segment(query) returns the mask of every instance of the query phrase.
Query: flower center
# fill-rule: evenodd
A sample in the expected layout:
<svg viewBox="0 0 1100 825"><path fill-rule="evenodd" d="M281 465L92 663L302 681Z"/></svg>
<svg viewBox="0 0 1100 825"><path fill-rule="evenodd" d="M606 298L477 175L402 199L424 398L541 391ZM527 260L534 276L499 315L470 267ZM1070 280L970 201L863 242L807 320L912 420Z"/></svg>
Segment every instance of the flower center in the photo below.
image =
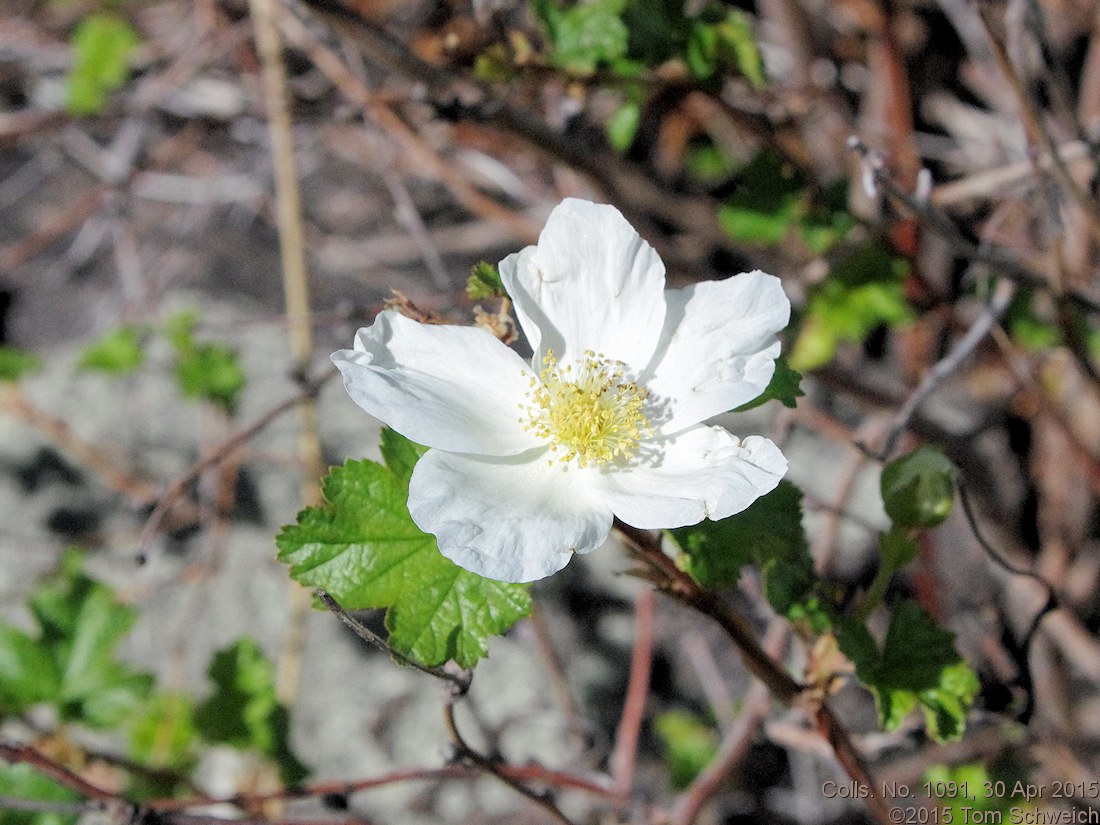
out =
<svg viewBox="0 0 1100 825"><path fill-rule="evenodd" d="M519 405L526 411L526 418L520 418L526 429L551 442L551 448L563 463L576 459L583 468L591 463L604 463L620 457L628 458L634 453L641 439L649 430L649 423L643 411L649 393L635 383L625 381L625 364L589 350L585 351L583 359L578 364L561 367L550 349L543 359L543 366L537 379L532 378L530 391L526 395L531 403Z"/></svg>

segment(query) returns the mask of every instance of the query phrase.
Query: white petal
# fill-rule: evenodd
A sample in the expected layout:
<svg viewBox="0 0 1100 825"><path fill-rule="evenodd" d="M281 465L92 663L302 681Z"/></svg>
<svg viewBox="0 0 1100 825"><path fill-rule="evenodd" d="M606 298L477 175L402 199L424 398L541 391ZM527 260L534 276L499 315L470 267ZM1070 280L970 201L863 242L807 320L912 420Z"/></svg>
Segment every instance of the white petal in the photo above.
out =
<svg viewBox="0 0 1100 825"><path fill-rule="evenodd" d="M659 461L611 470L600 475L601 497L624 522L642 529L672 528L697 523L705 518L719 520L743 510L759 497L775 488L787 470L786 460L775 444L759 436L751 436L741 441L719 427L700 426L687 430L665 443Z"/></svg>
<svg viewBox="0 0 1100 825"><path fill-rule="evenodd" d="M488 332L474 327L421 324L390 310L380 314L373 325L358 331L354 350L340 350L331 357L342 373L347 392L359 406L411 440L434 448L494 455L515 454L531 448L538 440L518 421L530 378L524 360Z"/></svg>
<svg viewBox="0 0 1100 825"><path fill-rule="evenodd" d="M667 308L662 338L649 368L641 378L654 400L667 402L664 419L655 423L663 433L673 433L759 397L770 381L780 346L776 336L789 320L791 306L778 278L756 270L721 281L709 281L666 292Z"/></svg>
<svg viewBox="0 0 1100 825"><path fill-rule="evenodd" d="M500 261L500 272L539 365L548 348L553 350L563 364L580 357L586 348L624 362L638 371L649 362L658 339L664 317L664 266L656 252L638 234L615 207L568 198L552 211L535 247L529 247Z"/></svg>
<svg viewBox="0 0 1100 825"><path fill-rule="evenodd" d="M477 457L430 449L417 463L410 482L409 511L419 528L435 535L441 552L461 567L491 579L524 583L545 577L565 567L574 552L587 553L604 543L613 523L610 509L594 500L584 484L575 479L576 473L560 464L548 465L546 449L506 458Z"/></svg>

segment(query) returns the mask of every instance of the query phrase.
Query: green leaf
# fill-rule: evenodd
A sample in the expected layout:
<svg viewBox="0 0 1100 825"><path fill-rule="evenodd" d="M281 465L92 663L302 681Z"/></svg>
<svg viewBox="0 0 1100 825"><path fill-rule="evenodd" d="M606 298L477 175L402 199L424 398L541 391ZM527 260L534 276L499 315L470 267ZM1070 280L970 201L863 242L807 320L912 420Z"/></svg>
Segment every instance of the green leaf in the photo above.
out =
<svg viewBox="0 0 1100 825"><path fill-rule="evenodd" d="M803 180L771 150L762 150L737 174L738 190L719 208L718 219L723 229L736 240L754 244L773 245L782 241L799 216Z"/></svg>
<svg viewBox="0 0 1100 825"><path fill-rule="evenodd" d="M839 626L837 636L840 649L855 665L857 678L875 694L881 723L886 730L895 730L918 704L924 708L929 735L940 741L961 736L967 712L978 690L978 682L972 671L954 649L954 634L939 627L916 602L902 601L894 609L882 648L878 648L863 622L855 618L847 618Z"/></svg>
<svg viewBox="0 0 1100 825"><path fill-rule="evenodd" d="M274 684L274 668L251 639L241 639L233 646L216 652L207 673L215 685L215 693L197 708L195 714L195 725L205 739L239 748L256 750L274 761L278 766L282 780L289 785L298 782L308 776L308 770L292 752L289 742L289 714L277 699Z"/></svg>
<svg viewBox="0 0 1100 825"><path fill-rule="evenodd" d="M39 641L14 628L0 624L0 712L10 715L20 714L34 704L54 699L60 690L60 674L55 660L48 649L44 648Z"/></svg>
<svg viewBox="0 0 1100 825"><path fill-rule="evenodd" d="M67 103L70 113L77 115L94 114L103 108L110 93L124 84L129 76L128 60L132 50L139 42L139 37L126 20L114 14L101 12L90 14L75 28L71 39L71 45L74 51L74 62L68 76L68 96Z"/></svg>
<svg viewBox="0 0 1100 825"><path fill-rule="evenodd" d="M136 618L136 610L117 601L110 589L82 573L80 553L71 551L64 555L58 570L31 594L29 608L39 627L37 640L6 628L0 639L0 696L9 708L45 700L55 704L62 719L98 728L112 728L129 718L147 697L152 685L152 678L116 661L116 649Z"/></svg>
<svg viewBox="0 0 1100 825"><path fill-rule="evenodd" d="M0 797L7 798L62 803L80 801L80 797L74 792L36 771L27 764L8 764L0 763ZM70 814L51 812L28 812L3 809L0 813L0 824L5 825L74 825L79 817L75 814Z"/></svg>
<svg viewBox="0 0 1100 825"><path fill-rule="evenodd" d="M481 300L493 297L503 297L507 295L503 282L496 267L484 261L480 261L472 269L466 287L468 297L472 300Z"/></svg>
<svg viewBox="0 0 1100 825"><path fill-rule="evenodd" d="M42 366L41 358L31 352L7 345L0 345L0 382L14 382L29 374L40 370Z"/></svg>
<svg viewBox="0 0 1100 825"><path fill-rule="evenodd" d="M722 149L712 141L707 140L698 145L689 147L684 164L686 172L695 180L705 186L715 186L729 178L733 173L734 169Z"/></svg>
<svg viewBox="0 0 1100 825"><path fill-rule="evenodd" d="M965 730L965 721L967 713L980 689L980 684L973 670L963 661L943 669L938 687L921 692L918 698L925 711L926 725L929 735L938 742L960 739Z"/></svg>
<svg viewBox="0 0 1100 825"><path fill-rule="evenodd" d="M188 398L198 398L211 402L231 414L236 410L240 394L246 383L246 377L235 350L222 344L214 343L195 344L193 349L180 353L176 366L176 376L181 393Z"/></svg>
<svg viewBox="0 0 1100 825"><path fill-rule="evenodd" d="M706 80L713 76L718 67L718 47L719 35L717 26L700 23L696 23L691 30L684 57L689 69L697 80Z"/></svg>
<svg viewBox="0 0 1100 825"><path fill-rule="evenodd" d="M63 716L94 727L110 728L117 725L129 717L148 695L152 686L152 679L148 674L136 672L114 660L116 647L129 631L137 617L135 609L118 603L109 589L97 582L90 587L81 588L83 597L76 612L74 633L58 648L63 662L60 695Z"/></svg>
<svg viewBox="0 0 1100 825"><path fill-rule="evenodd" d="M938 449L926 445L887 464L881 475L880 488L886 511L897 527L932 528L943 522L952 510L957 472L954 466Z"/></svg>
<svg viewBox="0 0 1100 825"><path fill-rule="evenodd" d="M638 100L628 99L619 106L609 119L606 128L609 140L613 148L620 152L625 152L633 143L640 121L641 108Z"/></svg>
<svg viewBox="0 0 1100 825"><path fill-rule="evenodd" d="M163 326L164 333L173 347L177 351L190 349L194 347L194 336L199 320L199 315L194 309L188 308L176 312L167 318Z"/></svg>
<svg viewBox="0 0 1100 825"><path fill-rule="evenodd" d="M411 441L395 431L387 427L381 430L381 453L386 466L395 476L407 486L416 463L428 448Z"/></svg>
<svg viewBox="0 0 1100 825"><path fill-rule="evenodd" d="M731 10L725 20L715 26L716 40L715 48L718 56L722 58L723 62L735 66L743 77L756 89L763 89L766 84L763 59L754 34L750 17L745 12L738 10Z"/></svg>
<svg viewBox="0 0 1100 825"><path fill-rule="evenodd" d="M80 369L104 372L113 375L123 375L131 373L141 366L145 357L142 345L143 330L134 326L126 325L110 330L83 350L77 365Z"/></svg>
<svg viewBox="0 0 1100 825"><path fill-rule="evenodd" d="M347 609L388 608L386 623L393 648L427 665L439 665L451 658L462 667L471 667L486 653L488 636L502 633L531 609L526 587L489 580L459 568L440 554L433 537L420 531L407 514L407 483L391 470L369 461L348 461L343 467L333 468L322 484L326 504L300 512L297 524L284 528L276 540L280 559L291 566L291 576L304 585L325 588Z"/></svg>
<svg viewBox="0 0 1100 825"><path fill-rule="evenodd" d="M623 4L618 0L591 0L591 2L582 2L560 11L551 32L553 47L551 58L555 65L571 73L581 75L591 74L599 64L609 62L624 56L627 51L629 33L620 16Z"/></svg>
<svg viewBox="0 0 1100 825"><path fill-rule="evenodd" d="M860 342L880 324L897 325L911 320L912 315L905 298L903 281L908 267L905 262L892 256L880 243L872 243L854 251L833 267L828 278L814 290L807 304L804 321L790 357L792 367L803 372L823 365L832 359L839 343L844 340Z"/></svg>
<svg viewBox="0 0 1100 825"><path fill-rule="evenodd" d="M191 699L185 695L174 693L158 693L146 705L133 721L129 736L129 755L140 764L160 770L186 772L194 762L194 748L198 741L198 734Z"/></svg>
<svg viewBox="0 0 1100 825"><path fill-rule="evenodd" d="M710 587L731 587L736 585L745 564L756 563L763 571L766 597L777 611L785 615L798 603L809 596L815 581L813 566L802 525L801 492L791 483L782 480L776 489L756 501L746 510L720 521L705 521L693 526L674 529L670 533L686 554L685 568L700 584Z"/></svg>
<svg viewBox="0 0 1100 825"><path fill-rule="evenodd" d="M788 408L795 408L797 404L797 398L805 395L800 386L801 374L791 368L782 356L776 358L774 373L768 385L759 397L736 408L733 412L743 412L759 406L771 400L777 400Z"/></svg>
<svg viewBox="0 0 1100 825"><path fill-rule="evenodd" d="M234 413L247 378L234 349L224 344L211 342L199 342L194 338L199 316L192 310L184 310L173 315L165 322L164 331L176 353L175 372L178 386L184 397L199 399L215 404L230 414Z"/></svg>
<svg viewBox="0 0 1100 825"><path fill-rule="evenodd" d="M674 710L661 713L654 720L654 729L663 743L664 757L672 786L679 791L686 788L712 760L718 750L718 737L715 731L692 714L685 711Z"/></svg>

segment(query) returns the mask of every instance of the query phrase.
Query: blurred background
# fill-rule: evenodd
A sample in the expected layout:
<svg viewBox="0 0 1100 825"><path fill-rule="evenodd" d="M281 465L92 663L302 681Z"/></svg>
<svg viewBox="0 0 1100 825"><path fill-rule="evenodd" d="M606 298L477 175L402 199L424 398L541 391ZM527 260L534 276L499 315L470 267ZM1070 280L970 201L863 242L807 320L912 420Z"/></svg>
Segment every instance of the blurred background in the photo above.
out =
<svg viewBox="0 0 1100 825"><path fill-rule="evenodd" d="M388 303L418 317L492 324L501 302L466 292L471 267L533 244L550 209L567 195L615 204L664 258L673 287L757 268L779 275L796 309L783 349L805 395L722 419L737 435L764 434L781 444L801 490L813 564L841 601L871 586L880 563L877 535L889 526L878 491L882 456L930 442L954 462L969 506L920 539L919 554L887 595L912 597L954 635L982 684L964 736L945 745L928 740L918 717L881 732L870 694L850 682L832 700L882 781L1006 783L988 810L1006 817L1029 785L1044 789L1043 810L1100 817L1100 546L1100 374L1097 164L1100 159L1100 7L1092 0L568 0L412 2L361 0L3 0L0 38L0 734L72 773L62 777L17 750L0 769L0 821L58 825L89 814L73 775L115 799L238 798L201 815L279 822L547 822L552 815L499 782L447 764L441 686L358 641L287 579L272 539L309 502L326 465L378 454L378 425L355 407L327 371L327 358ZM576 822L659 822L720 746L740 747L695 822L870 822L861 802L821 790L847 777L802 715L764 702L719 630L667 600L649 604L624 552L606 547L532 589L538 611L492 645L461 718L512 764L605 771L621 720L632 656L652 666L632 795L561 789L560 808ZM751 569L731 599L763 630L774 623ZM794 642L785 655L794 673L830 654ZM654 631L652 651L639 643L638 628ZM390 773L428 768L412 782Z"/></svg>

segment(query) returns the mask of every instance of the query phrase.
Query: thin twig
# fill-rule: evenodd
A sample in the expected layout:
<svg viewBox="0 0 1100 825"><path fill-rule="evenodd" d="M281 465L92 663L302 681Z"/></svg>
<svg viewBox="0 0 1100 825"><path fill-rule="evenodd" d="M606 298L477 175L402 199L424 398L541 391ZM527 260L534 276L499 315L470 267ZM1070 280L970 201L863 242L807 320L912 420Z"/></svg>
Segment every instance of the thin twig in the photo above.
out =
<svg viewBox="0 0 1100 825"><path fill-rule="evenodd" d="M1058 147L1035 104L1034 97L1026 88L1015 68L1003 41L994 30L990 9L983 4L978 4L977 12L992 47L992 54L1016 99L1021 119L1028 134L1029 142L1033 144L1042 144L1042 148L1047 152L1051 162L1050 168L1055 178L1086 216L1088 229L1095 242L1100 244L1100 209L1093 198L1077 186L1059 152Z"/></svg>
<svg viewBox="0 0 1100 825"><path fill-rule="evenodd" d="M495 777L546 811L563 825L574 825L570 819L561 811L549 795L535 791L506 770L501 770L501 761L485 756L469 745L458 728L455 716L455 705L459 695L450 696L444 707L445 722L455 748L455 761L467 763Z"/></svg>
<svg viewBox="0 0 1100 825"><path fill-rule="evenodd" d="M472 676L471 672L465 672L460 676L439 667L425 665L395 649L386 641L349 615L333 596L321 588L316 588L312 593L349 628L358 636L388 654L400 663L450 683L461 697L469 690Z"/></svg>
<svg viewBox="0 0 1100 825"><path fill-rule="evenodd" d="M758 681L754 681L745 698L743 707L737 718L723 733L723 738L717 754L673 804L670 825L691 825L709 800L719 791L731 773L744 759L755 735L763 723L769 709L771 698L766 686ZM789 636L789 628L783 620L775 619L768 631L764 646L777 654Z"/></svg>
<svg viewBox="0 0 1100 825"><path fill-rule="evenodd" d="M236 450L243 446L283 414L316 395L322 386L334 377L338 371L333 367L318 376L307 381L301 391L273 408L249 425L235 432L207 455L202 457L176 478L160 496L154 508L147 519L138 541L139 553L137 558L139 563L143 563L149 547L165 516L188 487L208 468L224 460Z"/></svg>
<svg viewBox="0 0 1100 825"><path fill-rule="evenodd" d="M635 607L635 638L630 667L627 689L619 725L616 734L615 745L610 761L614 787L624 797L629 796L633 786L639 738L649 688L653 654L654 634L655 594L652 589L644 588L637 596Z"/></svg>
<svg viewBox="0 0 1100 825"><path fill-rule="evenodd" d="M1032 643L1044 618L1062 606L1056 590L1048 581L1036 572L1016 566L1002 555L987 539L980 528L965 483L959 482L958 490L962 508L969 527L976 540L991 561L1011 575L1029 578L1038 583L1046 592L1046 599L1042 607L1033 617L1027 629L1016 644L1015 656L1020 671L1018 681L1025 694L1025 704L1017 718L1026 725L1034 711L1034 686L1029 659Z"/></svg>
<svg viewBox="0 0 1100 825"><path fill-rule="evenodd" d="M0 758L10 763L21 763L29 765L40 773L80 795L88 799L104 803L119 802L118 796L91 783L67 768L54 761L31 746L9 742L0 742Z"/></svg>
<svg viewBox="0 0 1100 825"><path fill-rule="evenodd" d="M755 735L767 714L770 704L770 695L767 688L758 680L750 689L744 701L744 706L734 725L726 731L718 751L714 758L675 802L670 819L670 825L691 825L707 802L713 798L733 771L744 759Z"/></svg>
<svg viewBox="0 0 1100 825"><path fill-rule="evenodd" d="M650 578L658 589L717 622L730 637L739 651L747 669L768 688L771 694L785 705L803 707L815 722L818 731L832 747L838 760L850 777L868 790L867 806L879 825L887 825L893 821L889 804L882 796L880 788L873 782L868 766L849 735L823 698L794 679L760 644L746 618L724 602L714 593L701 587L670 558L661 549L659 536L615 520L615 526L631 545L635 554L651 571Z"/></svg>
<svg viewBox="0 0 1100 825"><path fill-rule="evenodd" d="M286 313L299 321L288 324L290 352L296 376L304 377L308 373L313 354L312 327L306 320L311 312L300 188L288 104L287 85L276 0L250 0L249 7L254 26L264 85L275 180L276 209ZM291 705L300 684L306 617L310 606L306 589L291 585L289 592L289 629L280 653L275 687L281 701ZM319 436L315 397L304 398L298 408L299 418L298 453L301 463L300 496L303 506L320 502L319 480L324 469Z"/></svg>
<svg viewBox="0 0 1100 825"><path fill-rule="evenodd" d="M548 624L537 599L532 598L531 607L528 620L534 633L537 651L540 657L561 711L565 717L567 730L582 743L586 738L586 730L576 703L569 686L562 660L555 646Z"/></svg>
<svg viewBox="0 0 1100 825"><path fill-rule="evenodd" d="M53 446L93 473L110 489L125 496L136 507L145 505L156 495L157 487L152 481L133 475L121 466L118 460L103 446L84 441L75 434L67 422L46 413L31 402L18 384L11 384L0 395L0 411L6 412L32 427L48 439Z"/></svg>
<svg viewBox="0 0 1100 825"><path fill-rule="evenodd" d="M952 350L928 370L915 390L911 393L895 416L877 457L880 461L884 461L892 455L899 439L919 406L951 375L956 371L988 334L1008 307L1016 290L1015 284L1008 279L998 281L989 303Z"/></svg>
<svg viewBox="0 0 1100 825"><path fill-rule="evenodd" d="M887 173L880 159L856 136L849 139L849 146L866 164L867 170L876 184L890 197L906 208L927 227L943 238L957 254L973 262L984 264L994 269L1001 276L1024 286L1057 293L1056 286L1040 273L1010 256L996 249L985 249L966 238L951 218L924 199L920 199L906 191ZM1066 289L1063 296L1073 304L1090 313L1100 313L1100 301L1076 290Z"/></svg>

